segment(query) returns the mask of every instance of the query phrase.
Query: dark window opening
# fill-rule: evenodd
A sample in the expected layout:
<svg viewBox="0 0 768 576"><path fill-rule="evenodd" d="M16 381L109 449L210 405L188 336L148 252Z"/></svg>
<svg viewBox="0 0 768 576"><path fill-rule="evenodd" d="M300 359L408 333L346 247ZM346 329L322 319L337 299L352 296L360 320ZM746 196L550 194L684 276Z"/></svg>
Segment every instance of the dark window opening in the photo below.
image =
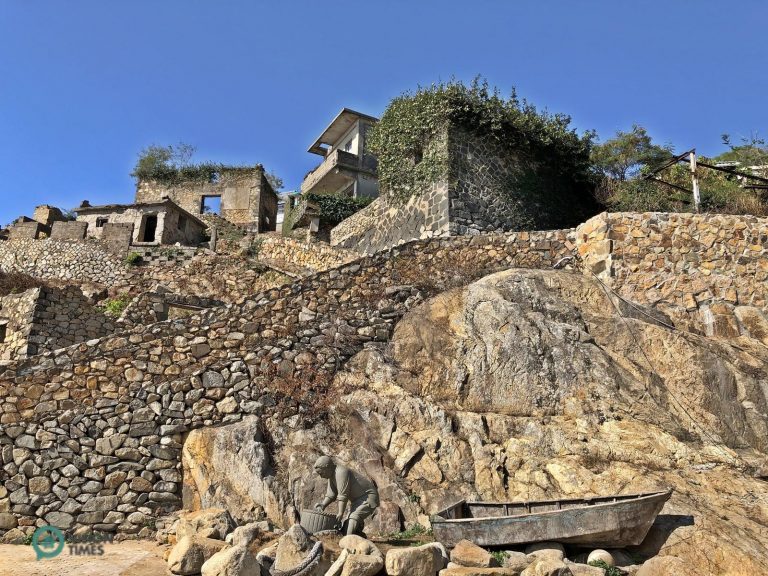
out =
<svg viewBox="0 0 768 576"><path fill-rule="evenodd" d="M142 220L140 239L139 242L154 242L158 220L157 215L145 215Z"/></svg>
<svg viewBox="0 0 768 576"><path fill-rule="evenodd" d="M110 220L106 217L98 217L96 220L96 225L95 223L96 228L101 228Z"/></svg>
<svg viewBox="0 0 768 576"><path fill-rule="evenodd" d="M187 224L187 220L186 219L183 215L179 215L177 226L178 230L182 230L181 231L185 230Z"/></svg>
<svg viewBox="0 0 768 576"><path fill-rule="evenodd" d="M7 335L7 321L5 322L0 323L0 343L4 343L6 339Z"/></svg>
<svg viewBox="0 0 768 576"><path fill-rule="evenodd" d="M203 196L202 200L201 209L201 213L206 214L220 214L221 206L221 196Z"/></svg>

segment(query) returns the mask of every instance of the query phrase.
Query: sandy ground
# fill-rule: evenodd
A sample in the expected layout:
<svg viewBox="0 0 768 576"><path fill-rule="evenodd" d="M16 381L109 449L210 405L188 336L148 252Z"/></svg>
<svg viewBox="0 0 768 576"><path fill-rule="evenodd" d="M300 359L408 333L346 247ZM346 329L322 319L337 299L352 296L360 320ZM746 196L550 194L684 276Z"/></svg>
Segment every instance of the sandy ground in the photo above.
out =
<svg viewBox="0 0 768 576"><path fill-rule="evenodd" d="M158 545L153 541L128 541L104 545L104 556L71 556L67 547L57 558L37 560L32 547L27 545L0 545L0 576L164 576L168 573L166 564L162 558L164 547Z"/></svg>

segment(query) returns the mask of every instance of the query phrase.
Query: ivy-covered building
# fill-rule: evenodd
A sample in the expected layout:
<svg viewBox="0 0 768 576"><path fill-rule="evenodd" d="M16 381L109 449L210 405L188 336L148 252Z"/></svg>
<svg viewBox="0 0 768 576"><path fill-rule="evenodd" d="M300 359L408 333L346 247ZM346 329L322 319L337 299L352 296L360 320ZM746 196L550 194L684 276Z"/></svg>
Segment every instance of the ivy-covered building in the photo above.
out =
<svg viewBox="0 0 768 576"><path fill-rule="evenodd" d="M425 89L396 98L386 110L368 145L377 156L381 194L372 204L343 221L330 232L331 244L370 254L412 240L432 237L523 230L539 230L572 227L600 211L594 199L589 165L590 135L579 136L568 126L568 117L540 113L527 104L520 104L514 96L506 101L483 86L467 87L457 82Z"/></svg>

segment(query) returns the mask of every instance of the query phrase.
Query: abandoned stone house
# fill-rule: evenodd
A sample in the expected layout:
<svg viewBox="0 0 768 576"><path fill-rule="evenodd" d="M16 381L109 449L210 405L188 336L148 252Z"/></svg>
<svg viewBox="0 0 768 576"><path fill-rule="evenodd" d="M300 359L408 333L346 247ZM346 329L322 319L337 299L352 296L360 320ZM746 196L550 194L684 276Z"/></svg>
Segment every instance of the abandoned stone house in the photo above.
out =
<svg viewBox="0 0 768 576"><path fill-rule="evenodd" d="M268 232L276 229L278 197L266 177L264 169L260 164L250 168L232 167L223 167L207 181L192 179L169 182L147 179L139 179L136 190L135 200L137 204L156 202L168 198L186 212L200 218L210 213L215 213L226 220L243 228L252 233Z"/></svg>
<svg viewBox="0 0 768 576"><path fill-rule="evenodd" d="M32 218L25 216L18 217L9 227L5 233L0 236L10 239L23 238L30 238L34 239L50 235L54 224L58 222L65 222L67 218L60 209L49 205L41 205L36 207Z"/></svg>
<svg viewBox="0 0 768 576"><path fill-rule="evenodd" d="M89 237L106 240L111 230L122 231L130 236L130 245L137 246L172 245L178 243L182 245L195 246L203 241L207 224L169 199L131 204L120 204L92 206L86 201L76 209L77 215L76 224L86 225L76 233Z"/></svg>
<svg viewBox="0 0 768 576"><path fill-rule="evenodd" d="M442 130L425 143L418 158L401 158L407 170L415 170L422 157L445 158L444 169L429 173L438 175L427 181L421 181L419 187L406 199L394 197L386 190L370 205L343 221L330 232L330 245L353 249L366 255L413 240L441 236L469 235L517 230L545 230L574 226L597 212L598 208L592 196L575 190L579 184L564 178L548 157L518 154L503 143L468 131L462 127L446 123Z"/></svg>
<svg viewBox="0 0 768 576"><path fill-rule="evenodd" d="M305 177L301 185L301 193L337 194L356 197L378 197L377 158L369 152L367 146L367 136L370 129L378 122L377 118L344 108L309 148L308 152L323 156L323 161Z"/></svg>

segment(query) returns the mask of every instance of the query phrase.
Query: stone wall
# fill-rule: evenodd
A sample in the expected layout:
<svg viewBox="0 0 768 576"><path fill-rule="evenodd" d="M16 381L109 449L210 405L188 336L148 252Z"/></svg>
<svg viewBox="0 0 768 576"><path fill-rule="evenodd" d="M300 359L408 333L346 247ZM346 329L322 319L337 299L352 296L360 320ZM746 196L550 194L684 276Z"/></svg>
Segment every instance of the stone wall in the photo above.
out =
<svg viewBox="0 0 768 576"><path fill-rule="evenodd" d="M125 254L115 255L107 251L101 243L95 241L77 242L48 239L43 240L17 239L0 243L0 270L24 272L36 278L65 280L81 282L94 282L110 286L127 278L130 274L123 261Z"/></svg>
<svg viewBox="0 0 768 576"><path fill-rule="evenodd" d="M105 223L101 230L101 239L103 244L111 253L119 255L125 255L132 241L134 228L133 223Z"/></svg>
<svg viewBox="0 0 768 576"><path fill-rule="evenodd" d="M646 213L603 213L589 220L577 228L577 247L587 269L630 300L655 306L695 331L697 326L704 326L708 335L737 336L746 330L760 330L762 313L768 312L768 219L746 216L708 214Z"/></svg>
<svg viewBox="0 0 768 576"><path fill-rule="evenodd" d="M99 530L138 533L149 518L179 506L182 480L180 457L183 435L187 430L240 419L245 414L272 414L278 401L290 414L297 406L273 388L276 374L298 379L315 371L333 373L345 360L371 342L386 342L398 318L429 295L508 267L550 267L574 249L566 231L439 239L414 243L317 274L307 279L262 293L233 306L204 311L179 320L138 327L131 331L11 364L0 374L0 443L2 456L0 509L8 510L23 528L43 521L64 528L85 524Z"/></svg>
<svg viewBox="0 0 768 576"><path fill-rule="evenodd" d="M314 242L308 243L278 236L264 236L259 248L257 258L270 260L283 263L287 263L314 272L324 270L344 264L360 257L358 253L338 247L333 248L324 243Z"/></svg>
<svg viewBox="0 0 768 576"><path fill-rule="evenodd" d="M12 225L9 229L9 239L37 239L45 231L45 227L41 223L34 221L29 221L25 222L18 222Z"/></svg>
<svg viewBox="0 0 768 576"><path fill-rule="evenodd" d="M56 240L81 240L85 239L88 226L87 222L67 221L57 221L53 223L50 238Z"/></svg>
<svg viewBox="0 0 768 576"><path fill-rule="evenodd" d="M191 181L167 184L151 180L142 180L137 184L136 203L158 201L168 197L192 215L202 215L204 198L217 196L221 197L220 216L229 221L248 228L255 232L274 231L276 226L277 204L277 196L266 178L263 167L259 165L251 169L222 169L218 175L218 179L214 182Z"/></svg>
<svg viewBox="0 0 768 576"><path fill-rule="evenodd" d="M35 306L40 294L40 288L32 288L21 293L8 295L0 298L0 321L3 325L2 332L3 338L0 344L0 360L4 361L27 357L29 346L29 335L32 328L32 320Z"/></svg>
<svg viewBox="0 0 768 576"><path fill-rule="evenodd" d="M118 328L122 331L142 325L146 325L187 316L195 312L226 305L223 301L193 295L175 294L162 286L158 286L153 291L145 292L134 298L117 321Z"/></svg>
<svg viewBox="0 0 768 576"><path fill-rule="evenodd" d="M426 189L419 191L404 203L384 194L369 206L342 222L331 231L331 244L368 254L413 240L433 237L519 230L538 230L575 225L589 215L591 207L582 205L571 189L575 184L563 181L556 169L548 164L547 159L523 159L492 140L471 135L454 127L450 127L427 144L430 157L436 155L447 157L447 171Z"/></svg>
<svg viewBox="0 0 768 576"><path fill-rule="evenodd" d="M21 294L0 298L0 319L7 321L5 342L0 343L0 359L5 360L21 359L65 347L88 340L105 336L114 330L114 323L103 312L92 305L77 286L66 286L60 287L45 286L28 290Z"/></svg>

